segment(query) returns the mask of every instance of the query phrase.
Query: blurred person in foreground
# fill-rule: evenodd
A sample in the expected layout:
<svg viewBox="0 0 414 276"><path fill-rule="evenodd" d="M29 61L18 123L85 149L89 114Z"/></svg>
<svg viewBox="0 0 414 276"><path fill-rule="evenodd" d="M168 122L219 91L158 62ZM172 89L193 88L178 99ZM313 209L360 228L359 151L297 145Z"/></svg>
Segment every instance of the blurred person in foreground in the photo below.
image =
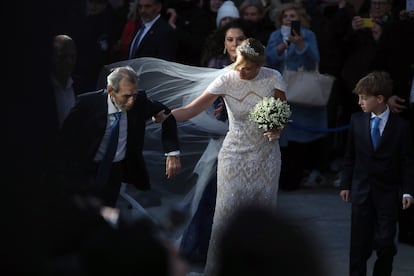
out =
<svg viewBox="0 0 414 276"><path fill-rule="evenodd" d="M188 270L188 263L178 253L177 249L172 242L163 236L159 228L148 218L140 218L127 223L122 223L116 228L104 228L94 234L84 243L79 252L80 268L84 275L133 275L176 276L185 276Z"/></svg>
<svg viewBox="0 0 414 276"><path fill-rule="evenodd" d="M344 164L340 187L340 196L346 202L352 202L351 217L351 234L349 275L366 275L367 261L370 257L374 249L377 253L377 258L374 265L373 275L392 275L393 258L398 253L395 243L397 224L400 208L407 209L414 203L414 152L409 123L398 115L392 112L386 102L392 94L392 82L388 73L380 71L375 71L360 79L353 92L358 95L358 102L363 112L354 113L351 118L351 122L344 159ZM378 125L373 124L378 121Z"/></svg>
<svg viewBox="0 0 414 276"><path fill-rule="evenodd" d="M219 267L217 276L237 275L242 276L260 275L319 276L327 275L323 268L322 259L317 251L316 240L299 225L296 224L287 217L282 216L280 212L274 212L256 205L252 205L240 209L229 219L219 243L219 248L221 255L218 267Z"/></svg>

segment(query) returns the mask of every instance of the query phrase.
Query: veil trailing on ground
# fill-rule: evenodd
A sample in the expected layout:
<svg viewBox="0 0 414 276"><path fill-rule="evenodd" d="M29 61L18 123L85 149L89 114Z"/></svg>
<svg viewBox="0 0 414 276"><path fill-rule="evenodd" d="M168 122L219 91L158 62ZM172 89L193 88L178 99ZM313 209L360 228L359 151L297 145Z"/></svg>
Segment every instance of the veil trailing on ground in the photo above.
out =
<svg viewBox="0 0 414 276"><path fill-rule="evenodd" d="M131 66L138 74L140 79L139 84L139 89L145 90L149 99L158 101L166 105L171 109L185 105L202 93L215 78L227 72L228 68L220 69L215 69L211 68L190 66L149 57L145 57L117 62L104 66L98 81L98 87L102 88L106 86L106 77L110 72L114 68L122 66ZM214 116L212 107L188 121L178 123L178 132L181 148L181 153L182 171L176 179L168 181L179 182L177 185L181 185L183 181L187 181L193 172L194 167L206 148L210 138L215 137L224 136L228 129L228 123L217 120ZM144 149L144 157L146 160L153 186L165 181L161 172L164 172L165 160L162 151L160 139L160 134L161 128L159 124L155 124L149 121L147 124ZM163 189L176 185L167 185L162 185Z"/></svg>

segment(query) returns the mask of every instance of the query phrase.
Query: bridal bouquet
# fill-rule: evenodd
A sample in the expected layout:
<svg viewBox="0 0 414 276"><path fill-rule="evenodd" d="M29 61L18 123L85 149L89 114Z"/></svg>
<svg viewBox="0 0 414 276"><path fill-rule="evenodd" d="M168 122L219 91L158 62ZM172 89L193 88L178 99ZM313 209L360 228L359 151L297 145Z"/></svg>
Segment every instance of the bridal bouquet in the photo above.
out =
<svg viewBox="0 0 414 276"><path fill-rule="evenodd" d="M273 97L264 97L253 107L249 113L249 119L257 124L259 128L262 128L265 132L274 129L282 129L287 123L291 114L290 106L286 101L282 101Z"/></svg>

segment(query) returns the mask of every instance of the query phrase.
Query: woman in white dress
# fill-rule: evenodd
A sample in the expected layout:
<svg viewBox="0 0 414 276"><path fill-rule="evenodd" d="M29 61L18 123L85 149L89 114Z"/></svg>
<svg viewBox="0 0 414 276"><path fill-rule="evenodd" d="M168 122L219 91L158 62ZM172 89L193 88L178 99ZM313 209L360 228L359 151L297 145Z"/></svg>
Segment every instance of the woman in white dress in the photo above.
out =
<svg viewBox="0 0 414 276"><path fill-rule="evenodd" d="M274 130L263 133L248 117L249 112L258 101L265 97L273 96L282 100L286 100L285 94L286 86L279 72L263 66L265 61L264 47L258 40L250 38L245 40L238 48L237 59L233 66L233 70L229 70L215 79L201 95L185 106L171 110L177 121L185 121L199 114L212 105L219 96L223 97L228 112L229 128L218 156L217 183L217 197L212 232L209 245L205 275L215 275L216 264L218 259L217 252L217 242L224 225L230 217L239 207L252 204L260 204L275 209L277 198L278 184L281 162L280 150L278 142L281 130Z"/></svg>

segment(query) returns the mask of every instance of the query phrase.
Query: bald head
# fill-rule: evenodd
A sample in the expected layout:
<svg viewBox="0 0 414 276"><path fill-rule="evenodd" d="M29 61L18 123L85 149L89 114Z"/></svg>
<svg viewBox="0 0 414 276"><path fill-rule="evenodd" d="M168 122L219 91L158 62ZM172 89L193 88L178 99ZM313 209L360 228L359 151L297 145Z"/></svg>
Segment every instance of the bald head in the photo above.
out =
<svg viewBox="0 0 414 276"><path fill-rule="evenodd" d="M70 36L66 35L58 35L54 37L53 44L52 70L53 74L58 81L66 83L67 80L71 75L73 71L76 64L76 58L77 56L75 43Z"/></svg>

